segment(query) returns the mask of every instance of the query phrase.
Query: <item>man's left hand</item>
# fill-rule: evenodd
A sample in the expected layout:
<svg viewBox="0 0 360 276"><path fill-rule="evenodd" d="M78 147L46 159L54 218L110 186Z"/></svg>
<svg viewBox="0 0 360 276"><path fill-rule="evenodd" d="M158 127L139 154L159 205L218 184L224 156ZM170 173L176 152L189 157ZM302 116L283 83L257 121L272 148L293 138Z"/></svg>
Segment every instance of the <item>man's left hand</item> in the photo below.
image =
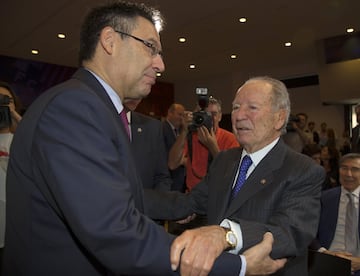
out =
<svg viewBox="0 0 360 276"><path fill-rule="evenodd" d="M171 247L170 257L173 270L176 270L180 263L180 271L181 275L208 275L213 265L215 260L228 246L228 245L225 239L224 231L220 226L215 225L211 226L207 226L185 231L185 232L175 239Z"/></svg>

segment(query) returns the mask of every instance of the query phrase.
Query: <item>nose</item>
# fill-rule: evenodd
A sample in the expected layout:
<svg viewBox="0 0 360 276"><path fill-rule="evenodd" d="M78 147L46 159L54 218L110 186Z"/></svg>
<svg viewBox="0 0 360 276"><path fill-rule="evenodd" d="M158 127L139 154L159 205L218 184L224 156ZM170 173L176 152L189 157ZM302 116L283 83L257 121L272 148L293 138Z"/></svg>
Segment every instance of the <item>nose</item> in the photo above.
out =
<svg viewBox="0 0 360 276"><path fill-rule="evenodd" d="M163 72L165 70L165 66L162 56L159 54L158 54L153 57L153 68L154 68L156 72Z"/></svg>

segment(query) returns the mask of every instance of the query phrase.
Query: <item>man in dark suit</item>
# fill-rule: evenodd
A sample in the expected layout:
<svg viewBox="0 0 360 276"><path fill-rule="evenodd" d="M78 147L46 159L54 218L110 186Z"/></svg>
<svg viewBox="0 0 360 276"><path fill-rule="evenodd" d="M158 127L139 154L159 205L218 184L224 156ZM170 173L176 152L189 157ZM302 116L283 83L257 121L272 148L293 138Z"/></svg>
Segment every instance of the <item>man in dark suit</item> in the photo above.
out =
<svg viewBox="0 0 360 276"><path fill-rule="evenodd" d="M168 157L171 148L179 138L179 134L180 134L184 125L185 115L186 115L184 106L178 103L174 103L169 107L166 119L162 123L164 139L167 155ZM174 169L170 170L171 176L173 180L173 184L171 190L182 192L185 192L185 168L186 160L182 160L181 165Z"/></svg>
<svg viewBox="0 0 360 276"><path fill-rule="evenodd" d="M158 120L142 114L135 111L137 106L141 103L141 99L136 100L132 99L125 102L124 104L127 110L127 115L131 137L131 147L136 166L145 189L151 189L163 191L170 191L172 184L172 180L167 165L167 156L163 140L162 123Z"/></svg>
<svg viewBox="0 0 360 276"><path fill-rule="evenodd" d="M359 104L355 107L355 111L357 119L357 126L352 129L351 144L351 152L355 152L360 153L360 104Z"/></svg>
<svg viewBox="0 0 360 276"><path fill-rule="evenodd" d="M360 216L359 209L360 177L360 154L356 153L345 154L340 160L339 173L339 179L341 186L324 191L321 198L321 211L320 220L317 238L311 245L312 248L324 253L337 256L351 260L352 266L352 270L355 271L355 275L360 276L360 248L359 241L360 237L359 216ZM349 201L347 193L351 193L353 195L354 205L357 206L357 215L355 218L357 222L356 236L351 237L351 244L355 244L355 248L350 249L346 248L346 221L347 205ZM353 252L349 252L349 250L354 250Z"/></svg>
<svg viewBox="0 0 360 276"><path fill-rule="evenodd" d="M193 212L207 214L209 224L220 224L229 229L231 236L235 240L232 252L237 254L261 240L263 233L267 231L272 231L275 240L272 253L273 258L285 257L289 258L284 270L280 271L277 275L307 275L307 247L316 235L320 209L320 201L321 185L324 181L325 175L324 169L306 156L292 150L283 142L280 136L284 132L290 112L290 103L287 90L283 82L267 77L250 78L237 92L233 104L232 123L235 134L239 142L243 147L220 152L213 162L205 179L196 186L188 195L177 195L167 204L173 206L169 210L168 216L177 212L184 216ZM185 245L192 250L194 255L198 253L205 238L193 236L192 232L185 232L180 238L175 241L173 246L181 250ZM239 167L245 156L249 156L253 162L245 174L239 171ZM246 181L236 195L233 195L239 174ZM190 246L185 239L189 236L193 237ZM218 240L214 235L210 239Z"/></svg>
<svg viewBox="0 0 360 276"><path fill-rule="evenodd" d="M156 73L164 70L159 33L155 30L155 17L161 19L159 12L135 3L116 2L93 9L87 16L82 27L79 59L83 68L79 69L71 79L47 91L31 105L17 129L12 145L7 178L7 215L4 260L4 275L83 275L171 275L179 266L180 252L170 251L174 237L166 233L163 228L144 215L143 189L130 150L129 137L119 115L123 110L123 102L130 98L142 98L150 93L151 86L155 83ZM263 242L241 256L247 260L247 272L259 272L257 265L262 268L261 273L278 269L283 261L272 261L267 254L271 251L272 236L268 233ZM210 251L203 254L199 261L193 262L190 253L183 251L180 270L183 275L208 273L217 255ZM214 273L238 274L241 266L240 258L224 252L214 263ZM209 228L223 234L219 240L223 250L227 247L224 231L218 225ZM206 243L211 248L214 243Z"/></svg>

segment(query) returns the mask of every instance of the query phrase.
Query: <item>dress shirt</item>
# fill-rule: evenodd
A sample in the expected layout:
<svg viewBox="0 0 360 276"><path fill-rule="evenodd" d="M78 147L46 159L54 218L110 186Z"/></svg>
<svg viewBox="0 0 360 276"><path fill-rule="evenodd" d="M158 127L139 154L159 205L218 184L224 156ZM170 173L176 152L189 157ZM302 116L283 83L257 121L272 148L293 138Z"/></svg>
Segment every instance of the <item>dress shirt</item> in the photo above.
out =
<svg viewBox="0 0 360 276"><path fill-rule="evenodd" d="M124 108L121 100L118 94L102 79L95 73L90 70L86 68L84 69L88 70L91 74L95 75L94 76L100 83L103 87L110 98L116 109L119 115L123 108Z"/></svg>
<svg viewBox="0 0 360 276"><path fill-rule="evenodd" d="M329 250L334 251L345 251L345 226L346 208L349 200L347 196L345 195L349 192L342 187L341 188L341 193L339 205L338 216L336 228L334 238L330 246ZM355 206L358 214L359 210L359 198L360 186L357 188L352 192Z"/></svg>

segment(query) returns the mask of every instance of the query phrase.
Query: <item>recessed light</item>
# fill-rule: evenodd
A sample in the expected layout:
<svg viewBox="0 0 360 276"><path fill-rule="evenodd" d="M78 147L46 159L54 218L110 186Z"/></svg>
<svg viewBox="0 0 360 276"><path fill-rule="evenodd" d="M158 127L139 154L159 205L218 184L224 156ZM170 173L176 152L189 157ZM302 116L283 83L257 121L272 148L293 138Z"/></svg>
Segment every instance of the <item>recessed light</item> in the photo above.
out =
<svg viewBox="0 0 360 276"><path fill-rule="evenodd" d="M291 42L287 42L286 41L285 46L288 47L292 46L292 43Z"/></svg>
<svg viewBox="0 0 360 276"><path fill-rule="evenodd" d="M157 77L160 77L162 75L160 74L162 73L158 72L156 74Z"/></svg>
<svg viewBox="0 0 360 276"><path fill-rule="evenodd" d="M353 28L347 28L346 32L347 30L347 33L351 33L355 31L354 30Z"/></svg>
<svg viewBox="0 0 360 276"><path fill-rule="evenodd" d="M230 59L236 59L238 57L234 54L233 53L230 57L232 58Z"/></svg>
<svg viewBox="0 0 360 276"><path fill-rule="evenodd" d="M35 49L33 49L32 48L31 53L35 55L39 54L39 51Z"/></svg>
<svg viewBox="0 0 360 276"><path fill-rule="evenodd" d="M239 22L244 23L248 20L244 17L241 18L239 18Z"/></svg>
<svg viewBox="0 0 360 276"><path fill-rule="evenodd" d="M60 33L56 36L61 39L65 39L66 35L65 37L65 34Z"/></svg>
<svg viewBox="0 0 360 276"><path fill-rule="evenodd" d="M195 69L195 65L193 64L192 64L188 67L191 69Z"/></svg>
<svg viewBox="0 0 360 276"><path fill-rule="evenodd" d="M180 39L179 37L179 42L184 43L186 40L186 38L182 37Z"/></svg>

